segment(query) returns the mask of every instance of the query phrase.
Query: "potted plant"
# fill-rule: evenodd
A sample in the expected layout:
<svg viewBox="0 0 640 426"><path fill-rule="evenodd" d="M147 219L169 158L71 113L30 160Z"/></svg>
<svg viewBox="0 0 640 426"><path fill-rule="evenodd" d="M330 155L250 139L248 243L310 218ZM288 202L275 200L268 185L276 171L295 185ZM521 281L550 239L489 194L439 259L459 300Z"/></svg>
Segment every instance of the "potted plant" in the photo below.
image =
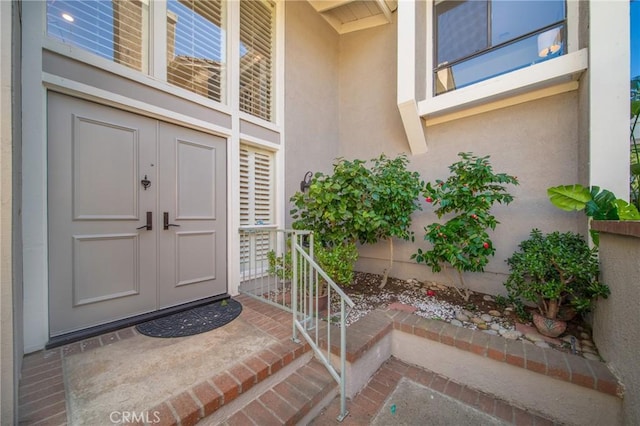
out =
<svg viewBox="0 0 640 426"><path fill-rule="evenodd" d="M506 260L510 268L510 274L505 284L510 296L520 298L536 304L539 312L533 312L533 322L542 334L553 337L559 336L566 328L566 323L558 318L563 306L572 306L578 313L588 311L597 297L608 297L609 287L598 281L599 269L596 247L590 249L582 236L572 232L561 233L557 231L546 235L536 228L530 232L530 238L520 243L519 250Z"/></svg>
<svg viewBox="0 0 640 426"><path fill-rule="evenodd" d="M353 243L346 243L330 246L317 240L314 243L314 258L318 264L337 285L346 286L352 282L354 273L353 266L357 259L358 255L357 246ZM290 281L293 277L292 256L289 250L282 256L277 256L273 250L267 253L269 265L268 272L285 281ZM319 275L313 289L313 294L309 295L309 300L318 295L318 310L324 310L328 305L328 299L327 282ZM304 280L299 280L298 285L303 285Z"/></svg>

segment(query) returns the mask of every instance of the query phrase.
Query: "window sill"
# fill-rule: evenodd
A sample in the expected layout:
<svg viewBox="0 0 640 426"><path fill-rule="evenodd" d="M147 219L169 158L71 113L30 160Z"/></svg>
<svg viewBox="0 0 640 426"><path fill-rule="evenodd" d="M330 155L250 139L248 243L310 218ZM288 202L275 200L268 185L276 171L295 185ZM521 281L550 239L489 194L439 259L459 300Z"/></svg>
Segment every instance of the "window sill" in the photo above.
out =
<svg viewBox="0 0 640 426"><path fill-rule="evenodd" d="M175 96L217 111L226 114L231 115L231 108L224 103L217 102L195 94L187 90L173 85L163 80L157 78L144 72L135 70L124 65L122 65L76 47L69 45L44 37L43 42L43 49L54 53L105 71L126 79Z"/></svg>
<svg viewBox="0 0 640 426"><path fill-rule="evenodd" d="M430 126L498 109L578 89L578 77L588 68L588 49L582 49L558 58L515 71L466 87L422 101L418 102L418 113L424 120L426 125Z"/></svg>

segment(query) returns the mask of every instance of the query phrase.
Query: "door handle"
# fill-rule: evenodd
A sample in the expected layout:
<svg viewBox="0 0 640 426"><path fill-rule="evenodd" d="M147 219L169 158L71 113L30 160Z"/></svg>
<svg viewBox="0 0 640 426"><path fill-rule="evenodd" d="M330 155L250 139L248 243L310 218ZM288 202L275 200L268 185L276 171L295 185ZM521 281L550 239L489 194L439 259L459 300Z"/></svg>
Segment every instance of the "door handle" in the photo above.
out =
<svg viewBox="0 0 640 426"><path fill-rule="evenodd" d="M152 230L152 213L153 212L150 211L146 212L146 225L136 228L137 230L144 229L148 230Z"/></svg>
<svg viewBox="0 0 640 426"><path fill-rule="evenodd" d="M169 223L169 214L168 212L164 212L163 215L163 229L168 231L169 227L178 227L181 225L173 224Z"/></svg>

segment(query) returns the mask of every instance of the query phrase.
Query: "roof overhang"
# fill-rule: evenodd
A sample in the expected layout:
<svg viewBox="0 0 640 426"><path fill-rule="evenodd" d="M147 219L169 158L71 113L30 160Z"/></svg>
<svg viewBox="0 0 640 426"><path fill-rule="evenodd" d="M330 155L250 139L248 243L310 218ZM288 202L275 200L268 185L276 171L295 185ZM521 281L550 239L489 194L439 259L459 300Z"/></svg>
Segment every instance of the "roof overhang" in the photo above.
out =
<svg viewBox="0 0 640 426"><path fill-rule="evenodd" d="M397 9L397 0L308 0L314 9L340 34L356 31L390 23L392 19L392 13Z"/></svg>

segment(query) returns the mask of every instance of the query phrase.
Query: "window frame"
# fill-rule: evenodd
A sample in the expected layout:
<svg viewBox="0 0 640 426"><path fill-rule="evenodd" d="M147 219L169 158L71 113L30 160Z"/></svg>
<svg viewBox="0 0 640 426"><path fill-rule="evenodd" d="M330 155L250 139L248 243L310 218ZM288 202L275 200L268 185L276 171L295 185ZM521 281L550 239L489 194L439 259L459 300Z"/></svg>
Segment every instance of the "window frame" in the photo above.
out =
<svg viewBox="0 0 640 426"><path fill-rule="evenodd" d="M239 80L237 62L240 56L232 50L239 45L239 29L233 27L239 25L239 4L232 0L221 0L226 3L224 15L226 36L225 51L226 77L221 85L221 90L224 95L221 103L199 95L194 96L194 92L169 83L167 79L167 57L166 53L167 41L167 0L149 1L148 40L148 68L146 72L137 71L122 64L112 61L90 51L55 39L47 35L47 10L46 3L42 1L40 10L41 22L41 45L43 49L61 55L144 85L226 114L239 116L241 120L253 123L270 130L281 132L283 109L282 103L284 78L282 72L284 65L282 52L284 48L284 41L280 33L283 27L284 9L280 0L260 0L273 6L272 23L273 33L271 67L271 111L269 120L245 112L239 109L239 101L231 98L239 93L235 87Z"/></svg>
<svg viewBox="0 0 640 426"><path fill-rule="evenodd" d="M482 0L486 5L486 15L487 20L486 25L486 47L482 49L449 61L438 63L439 41L438 33L439 27L439 14L436 10L439 6L446 5L446 11L451 10L458 6L453 5L453 1L442 0L433 4L433 17L432 26L433 30L432 37L434 46L433 51L433 68L431 71L431 75L433 87L437 86L437 73L442 70L451 69L456 65L487 55L534 36L559 27L561 28L562 40L567 40L567 33L568 9L567 0L563 0L565 9L565 15L563 19L548 23L544 26L527 32L503 42L496 44L492 44L492 32L493 28L492 11L494 0ZM439 96L445 93L461 89L461 88L476 84L493 77L482 78L474 82L434 95ZM516 70L502 72L498 75L509 73ZM558 56L564 55L568 53L568 48L566 48L564 53ZM555 59L550 57L548 60Z"/></svg>
<svg viewBox="0 0 640 426"><path fill-rule="evenodd" d="M416 77L424 80L424 86L416 99L418 116L423 118L428 126L495 109L533 99L577 89L577 78L588 67L588 48L579 48L578 35L580 26L579 17L579 3L572 1L566 2L567 51L564 55L475 83L465 87L435 96L435 84L431 74L434 67L435 36L433 30L436 0L425 0L423 12L425 26L422 30L425 38L424 49L424 68L417 69Z"/></svg>

